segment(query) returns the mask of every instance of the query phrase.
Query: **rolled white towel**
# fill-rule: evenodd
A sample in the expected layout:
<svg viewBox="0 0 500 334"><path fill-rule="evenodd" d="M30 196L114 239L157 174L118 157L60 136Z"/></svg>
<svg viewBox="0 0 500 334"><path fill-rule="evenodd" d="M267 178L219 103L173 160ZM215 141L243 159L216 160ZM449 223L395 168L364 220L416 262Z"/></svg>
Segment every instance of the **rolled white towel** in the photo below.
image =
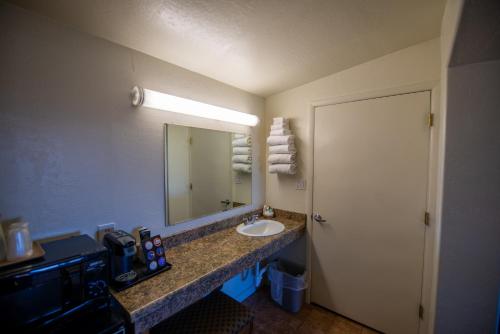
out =
<svg viewBox="0 0 500 334"><path fill-rule="evenodd" d="M289 127L288 123L286 124L277 124L279 125L272 124L270 128L271 128L271 131L274 130L288 129L289 131Z"/></svg>
<svg viewBox="0 0 500 334"><path fill-rule="evenodd" d="M287 145L281 145L269 146L269 154L282 154L295 153L296 151L295 145L293 144L289 144Z"/></svg>
<svg viewBox="0 0 500 334"><path fill-rule="evenodd" d="M252 151L251 147L233 147L233 155L251 155Z"/></svg>
<svg viewBox="0 0 500 334"><path fill-rule="evenodd" d="M277 118L273 118L273 124L276 125L280 125L278 124L284 125L288 125L289 121L289 120L283 117L275 117Z"/></svg>
<svg viewBox="0 0 500 334"><path fill-rule="evenodd" d="M234 171L249 173L251 173L252 169L252 165L250 164L238 163L234 163L232 166Z"/></svg>
<svg viewBox="0 0 500 334"><path fill-rule="evenodd" d="M252 156L250 155L233 155L232 160L233 163L245 163L247 164L252 162Z"/></svg>
<svg viewBox="0 0 500 334"><path fill-rule="evenodd" d="M268 157L268 162L272 164L286 164L295 163L296 159L296 154L294 153L290 153L292 154L270 154Z"/></svg>
<svg viewBox="0 0 500 334"><path fill-rule="evenodd" d="M288 129L282 128L283 129L279 129L271 130L270 133L271 136L275 136L290 135L291 133L292 132Z"/></svg>
<svg viewBox="0 0 500 334"><path fill-rule="evenodd" d="M248 137L234 139L232 142L232 146L235 147L244 147L251 146L252 143L251 138L250 136L246 136Z"/></svg>
<svg viewBox="0 0 500 334"><path fill-rule="evenodd" d="M269 173L271 173L276 174L274 173L288 174L292 175L296 173L296 164L273 164L269 165Z"/></svg>
<svg viewBox="0 0 500 334"><path fill-rule="evenodd" d="M284 136L271 136L267 138L267 142L270 146L277 145L285 145L294 144L294 140L295 136L293 135L286 135Z"/></svg>
<svg viewBox="0 0 500 334"><path fill-rule="evenodd" d="M237 139L246 137L246 135L244 134L240 134L237 133L233 134L234 139Z"/></svg>

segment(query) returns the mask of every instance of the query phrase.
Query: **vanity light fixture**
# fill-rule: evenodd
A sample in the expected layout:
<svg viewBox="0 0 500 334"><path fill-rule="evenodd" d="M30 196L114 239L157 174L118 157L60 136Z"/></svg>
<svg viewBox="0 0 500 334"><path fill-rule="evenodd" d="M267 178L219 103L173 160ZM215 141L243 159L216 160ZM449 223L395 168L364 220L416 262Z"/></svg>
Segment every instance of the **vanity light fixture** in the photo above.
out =
<svg viewBox="0 0 500 334"><path fill-rule="evenodd" d="M200 102L163 93L136 86L134 86L131 93L132 97L132 105L137 107L142 106L162 110L179 113L211 119L239 124L249 126L254 126L258 124L259 120L258 116L237 111Z"/></svg>

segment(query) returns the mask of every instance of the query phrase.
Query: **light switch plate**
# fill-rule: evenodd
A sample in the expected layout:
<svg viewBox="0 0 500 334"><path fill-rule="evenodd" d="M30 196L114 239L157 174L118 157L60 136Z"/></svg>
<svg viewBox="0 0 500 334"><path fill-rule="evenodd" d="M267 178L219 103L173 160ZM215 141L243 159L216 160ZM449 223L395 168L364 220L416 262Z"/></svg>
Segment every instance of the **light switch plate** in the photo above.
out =
<svg viewBox="0 0 500 334"><path fill-rule="evenodd" d="M296 185L296 189L299 190L305 190L306 186L306 180L302 179L302 180L297 181Z"/></svg>
<svg viewBox="0 0 500 334"><path fill-rule="evenodd" d="M236 175L234 179L235 184L240 184L242 183L241 178L239 175Z"/></svg>

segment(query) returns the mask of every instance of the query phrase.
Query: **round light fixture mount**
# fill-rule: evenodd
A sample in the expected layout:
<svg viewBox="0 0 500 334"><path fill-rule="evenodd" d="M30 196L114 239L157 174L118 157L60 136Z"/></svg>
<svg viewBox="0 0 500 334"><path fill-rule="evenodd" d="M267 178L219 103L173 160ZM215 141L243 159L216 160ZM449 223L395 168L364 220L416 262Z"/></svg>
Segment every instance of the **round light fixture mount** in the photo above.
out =
<svg viewBox="0 0 500 334"><path fill-rule="evenodd" d="M140 106L143 104L144 100L144 92L143 88L138 86L134 86L131 91L131 97L132 105L136 107Z"/></svg>

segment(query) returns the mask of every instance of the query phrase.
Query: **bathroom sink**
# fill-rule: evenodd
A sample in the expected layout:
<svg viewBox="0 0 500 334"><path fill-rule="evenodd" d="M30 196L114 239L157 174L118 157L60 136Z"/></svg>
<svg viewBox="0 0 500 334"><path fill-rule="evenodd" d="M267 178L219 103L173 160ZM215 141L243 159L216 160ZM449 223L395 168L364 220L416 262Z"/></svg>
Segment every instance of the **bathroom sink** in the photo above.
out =
<svg viewBox="0 0 500 334"><path fill-rule="evenodd" d="M285 228L283 224L279 222L272 220L259 220L254 223L247 225L243 224L243 223L237 226L237 232L243 235L257 237L274 235L282 232Z"/></svg>

